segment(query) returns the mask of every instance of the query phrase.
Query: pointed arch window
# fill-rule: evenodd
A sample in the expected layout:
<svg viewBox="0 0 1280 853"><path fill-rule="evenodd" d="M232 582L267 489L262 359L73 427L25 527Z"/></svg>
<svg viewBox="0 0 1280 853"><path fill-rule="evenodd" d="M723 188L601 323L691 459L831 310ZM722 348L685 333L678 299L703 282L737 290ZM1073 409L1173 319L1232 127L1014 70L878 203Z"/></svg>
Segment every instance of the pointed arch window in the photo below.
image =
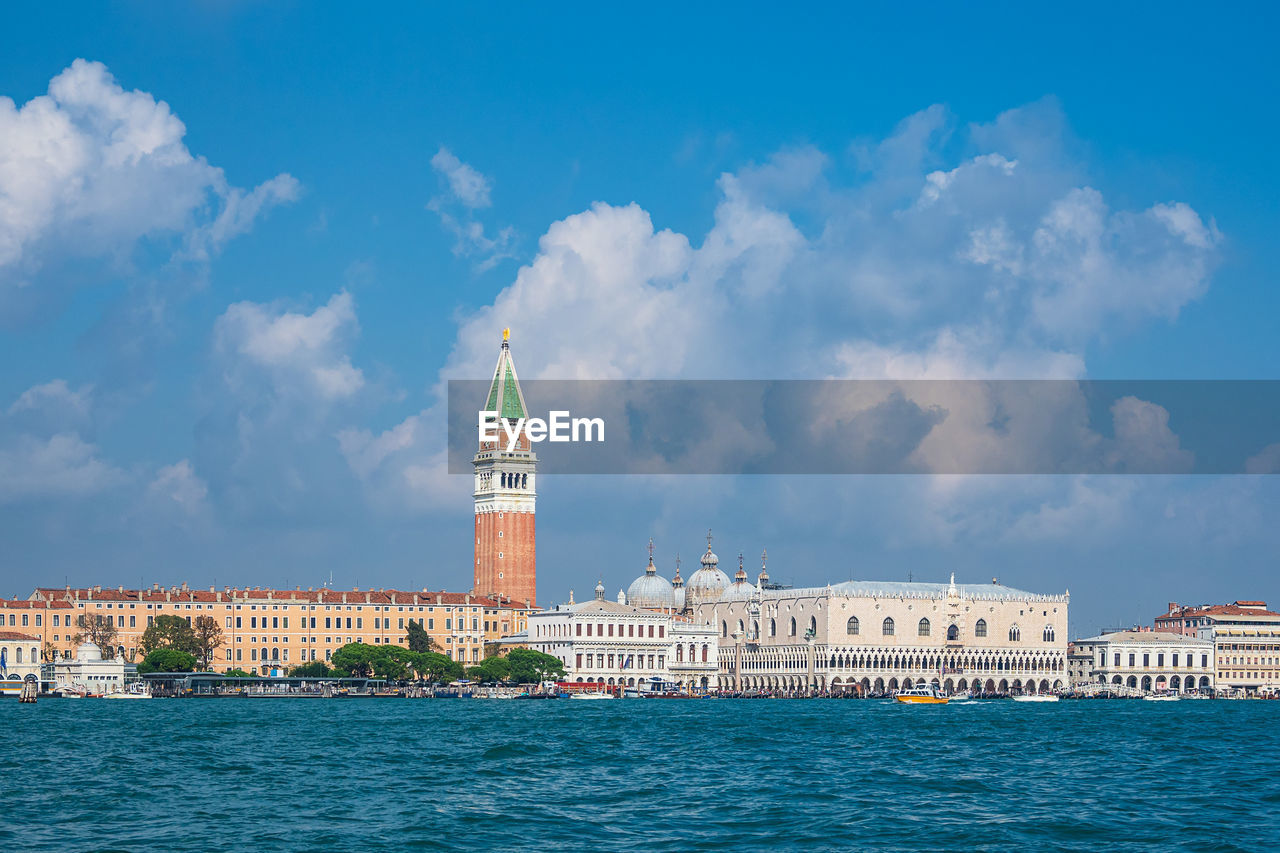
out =
<svg viewBox="0 0 1280 853"><path fill-rule="evenodd" d="M1052 626L1045 626L1043 633L1043 642L1053 642L1055 638L1055 633Z"/></svg>
<svg viewBox="0 0 1280 853"><path fill-rule="evenodd" d="M975 637L987 637L987 624L985 619L979 619L975 625L974 634Z"/></svg>
<svg viewBox="0 0 1280 853"><path fill-rule="evenodd" d="M928 637L931 633L931 626L930 621L926 618L921 618L918 624L918 636L923 637Z"/></svg>
<svg viewBox="0 0 1280 853"><path fill-rule="evenodd" d="M882 623L882 635L887 636L893 636L895 633L895 625L894 620L890 617L886 617Z"/></svg>
<svg viewBox="0 0 1280 853"><path fill-rule="evenodd" d="M1020 630L1018 626L1014 625L1009 630L1008 637L1009 635L1009 641L1014 642L1020 641Z"/></svg>
<svg viewBox="0 0 1280 853"><path fill-rule="evenodd" d="M776 637L776 619L770 619L769 624L769 635L772 637Z"/></svg>
<svg viewBox="0 0 1280 853"><path fill-rule="evenodd" d="M851 616L847 622L846 627L846 631L847 635L854 636L860 634L860 622L856 616Z"/></svg>
<svg viewBox="0 0 1280 853"><path fill-rule="evenodd" d="M797 633L797 625L796 621L793 616L790 620L790 624L789 627L790 629L789 636L795 637Z"/></svg>

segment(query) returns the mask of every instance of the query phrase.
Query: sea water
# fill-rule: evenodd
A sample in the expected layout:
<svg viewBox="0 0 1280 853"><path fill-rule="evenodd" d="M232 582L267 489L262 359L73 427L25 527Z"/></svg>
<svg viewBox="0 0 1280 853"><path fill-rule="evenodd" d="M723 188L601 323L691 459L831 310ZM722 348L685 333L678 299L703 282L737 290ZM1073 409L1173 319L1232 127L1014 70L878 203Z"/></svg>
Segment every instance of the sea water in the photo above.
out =
<svg viewBox="0 0 1280 853"><path fill-rule="evenodd" d="M1262 850L1280 843L1280 701L1068 701L1044 705L989 701L941 706L906 706L879 700L624 700L608 702L367 699L250 699L117 701L45 699L34 705L0 701L5 744L0 749L0 850L606 850Z"/></svg>

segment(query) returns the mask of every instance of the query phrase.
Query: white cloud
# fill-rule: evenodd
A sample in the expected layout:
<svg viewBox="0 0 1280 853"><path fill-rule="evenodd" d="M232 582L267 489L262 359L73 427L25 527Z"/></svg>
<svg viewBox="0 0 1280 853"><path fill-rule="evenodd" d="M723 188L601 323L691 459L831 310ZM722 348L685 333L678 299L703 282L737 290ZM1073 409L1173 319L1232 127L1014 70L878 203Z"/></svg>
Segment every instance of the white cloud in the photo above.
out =
<svg viewBox="0 0 1280 853"><path fill-rule="evenodd" d="M8 409L8 413L12 415L23 412L52 412L68 418L77 420L85 418L89 413L91 402L92 386L86 385L73 391L64 379L56 379L46 383L34 386L22 393Z"/></svg>
<svg viewBox="0 0 1280 853"><path fill-rule="evenodd" d="M99 260L120 268L126 266L140 241L185 238L187 250L175 247L176 253L206 256L234 235L243 233L266 207L297 197L297 181L283 173L249 192L229 185L221 170L188 150L183 142L186 128L166 103L143 91L125 91L102 64L78 59L50 82L48 93L17 107L11 99L0 97L0 289L34 285L50 272L79 260Z"/></svg>
<svg viewBox="0 0 1280 853"><path fill-rule="evenodd" d="M184 459L176 463L160 468L148 487L148 495L155 500L171 506L175 506L187 515L195 515L207 510L206 502L208 494L207 484L196 474L190 460Z"/></svg>
<svg viewBox="0 0 1280 853"><path fill-rule="evenodd" d="M226 379L233 387L242 388L261 371L265 372L277 397L317 397L323 401L335 401L351 397L365 385L363 371L353 366L343 346L359 332L352 295L342 290L310 314L286 311L273 306L250 302L233 303L217 320L214 333L216 348L229 359Z"/></svg>
<svg viewBox="0 0 1280 853"><path fill-rule="evenodd" d="M597 203L548 227L535 256L491 303L463 319L442 377L486 378L502 327L513 327L512 344L525 378L782 377L940 378L1077 378L1086 375L1085 346L1095 336L1151 319L1169 319L1207 287L1221 236L1185 203L1156 204L1144 210L1113 210L1085 177L1086 169L1057 104L1048 100L1004 113L991 123L956 129L948 111L937 106L905 119L888 139L853 149L864 174L847 186L835 184L828 156L811 147L784 150L768 161L721 176L714 224L700 239L660 228L641 205ZM1120 445L1107 445L1088 431L1080 401L1064 399L1050 407L1013 399L980 401L954 410L920 461L961 453L977 461L1014 449L1030 460L1052 442L1075 441L1096 459L1108 449L1134 462L1136 453L1158 450L1167 464L1186 465L1185 451L1152 413L1120 408ZM349 464L368 484L404 483L406 465L433 465L420 422L430 408L377 437L367 433L345 441ZM1074 501L1106 502L1084 487L1043 511L1045 519ZM991 435L995 406L1001 406L1017 441Z"/></svg>
<svg viewBox="0 0 1280 853"><path fill-rule="evenodd" d="M1181 448L1179 439L1169 426L1169 413L1164 407L1130 396L1116 400L1111 409L1114 423L1115 438L1111 458L1112 467L1118 471L1135 471L1141 473L1188 473L1194 465L1194 454Z"/></svg>
<svg viewBox="0 0 1280 853"><path fill-rule="evenodd" d="M1245 464L1245 474L1280 474L1280 443L1273 443L1264 448L1258 453L1248 458Z"/></svg>
<svg viewBox="0 0 1280 853"><path fill-rule="evenodd" d="M96 447L83 441L77 433L58 433L46 439L26 435L20 436L8 447L0 450L0 501L8 502L60 497L80 497L94 494L124 481L122 472L98 458Z"/></svg>
<svg viewBox="0 0 1280 853"><path fill-rule="evenodd" d="M487 271L501 261L512 257L516 234L512 227L498 227L490 237L485 226L476 216L477 209L490 207L491 180L442 146L429 162L445 184L447 192L430 200L426 207L439 216L442 226L456 238L452 251L455 256L476 258L476 271Z"/></svg>
<svg viewBox="0 0 1280 853"><path fill-rule="evenodd" d="M433 169L445 179L453 195L468 208L490 207L490 181L481 173L468 164L463 162L442 145L430 162Z"/></svg>

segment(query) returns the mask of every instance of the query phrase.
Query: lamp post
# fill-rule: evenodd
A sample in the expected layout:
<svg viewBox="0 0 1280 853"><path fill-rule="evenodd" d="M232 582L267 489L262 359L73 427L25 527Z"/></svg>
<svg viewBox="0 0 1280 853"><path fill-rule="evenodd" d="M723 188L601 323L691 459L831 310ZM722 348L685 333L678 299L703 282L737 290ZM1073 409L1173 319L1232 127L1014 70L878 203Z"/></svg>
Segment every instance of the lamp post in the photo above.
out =
<svg viewBox="0 0 1280 853"><path fill-rule="evenodd" d="M806 695L811 696L816 688L815 669L815 631L811 626L806 632L804 636L807 646L807 670Z"/></svg>

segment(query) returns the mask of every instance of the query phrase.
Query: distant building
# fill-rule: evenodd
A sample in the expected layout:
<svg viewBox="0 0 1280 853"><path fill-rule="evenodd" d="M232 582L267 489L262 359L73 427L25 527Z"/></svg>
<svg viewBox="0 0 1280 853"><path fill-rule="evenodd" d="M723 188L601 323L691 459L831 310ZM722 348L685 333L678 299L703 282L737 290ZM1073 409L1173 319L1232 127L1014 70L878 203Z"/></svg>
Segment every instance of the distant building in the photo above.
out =
<svg viewBox="0 0 1280 853"><path fill-rule="evenodd" d="M91 695L101 695L124 688L126 665L122 658L105 658L101 649L92 643L85 642L77 647L74 659L60 659L49 666L52 672L53 690L68 688L83 690Z"/></svg>
<svg viewBox="0 0 1280 853"><path fill-rule="evenodd" d="M38 637L12 630L0 630L0 695L19 695L22 683L27 680L38 681L40 673L40 641Z"/></svg>
<svg viewBox="0 0 1280 853"><path fill-rule="evenodd" d="M1236 601L1229 604L1220 604L1180 605L1176 602L1169 602L1167 612L1154 618L1154 630L1159 631L1190 636L1199 636L1200 630L1221 621L1235 621L1242 617L1247 619L1260 614L1265 615L1270 613L1264 601Z"/></svg>
<svg viewBox="0 0 1280 853"><path fill-rule="evenodd" d="M1125 630L1075 641L1073 658L1082 661L1080 671L1072 673L1073 684L1112 685L1149 692L1186 692L1192 690L1208 691L1215 688L1214 643L1197 637L1158 631Z"/></svg>
<svg viewBox="0 0 1280 853"><path fill-rule="evenodd" d="M177 616L192 622L201 615L214 618L222 632L222 643L214 652L212 666L217 672L237 668L265 675L313 660L331 660L333 653L348 642L407 646L407 622L419 622L440 653L471 665L483 659L485 644L524 630L530 608L506 599L499 600L470 594L432 591L232 588L196 590L183 586L140 589L91 587L37 588L27 601L0 601L0 620L26 626L23 630L39 638L42 650L47 642L60 660L74 655L78 617L111 619L117 629L114 656L133 662L141 658L139 647L143 632L161 615Z"/></svg>
<svg viewBox="0 0 1280 853"><path fill-rule="evenodd" d="M1238 600L1228 604L1182 606L1170 601L1167 612L1154 620L1157 629L1201 638L1213 642L1216 667L1215 684L1220 689L1241 691L1245 693L1274 693L1280 690L1280 613L1268 610L1265 602L1257 600Z"/></svg>
<svg viewBox="0 0 1280 853"><path fill-rule="evenodd" d="M567 681L613 686L644 687L671 681L688 690L715 690L719 653L714 626L690 622L673 613L671 609L645 609L628 603L606 600L603 584L597 584L594 600L561 605L530 615L527 647L558 657L565 666Z"/></svg>

